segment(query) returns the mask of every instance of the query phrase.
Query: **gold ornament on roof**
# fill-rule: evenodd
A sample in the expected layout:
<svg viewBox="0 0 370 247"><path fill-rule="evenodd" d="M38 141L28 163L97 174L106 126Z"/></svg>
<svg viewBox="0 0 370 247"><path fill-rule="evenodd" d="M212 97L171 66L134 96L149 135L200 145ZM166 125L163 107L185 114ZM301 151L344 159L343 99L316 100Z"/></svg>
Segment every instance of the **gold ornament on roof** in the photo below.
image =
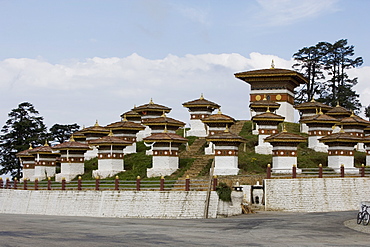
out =
<svg viewBox="0 0 370 247"><path fill-rule="evenodd" d="M203 93L201 93L200 100L204 100Z"/></svg>
<svg viewBox="0 0 370 247"><path fill-rule="evenodd" d="M111 128L110 131L108 135L110 137L114 136Z"/></svg>
<svg viewBox="0 0 370 247"><path fill-rule="evenodd" d="M29 149L33 149L31 142L29 145Z"/></svg>
<svg viewBox="0 0 370 247"><path fill-rule="evenodd" d="M227 124L224 132L226 133L229 133L229 128Z"/></svg>
<svg viewBox="0 0 370 247"><path fill-rule="evenodd" d="M274 60L272 58L271 67L270 69L275 69L275 67Z"/></svg>
<svg viewBox="0 0 370 247"><path fill-rule="evenodd" d="M167 126L167 125L166 123L163 133L168 133Z"/></svg>
<svg viewBox="0 0 370 247"><path fill-rule="evenodd" d="M152 99L151 97L149 104L154 104L153 100Z"/></svg>
<svg viewBox="0 0 370 247"><path fill-rule="evenodd" d="M320 106L320 109L319 114L322 115L323 115L322 108Z"/></svg>
<svg viewBox="0 0 370 247"><path fill-rule="evenodd" d="M340 107L340 104L338 100L337 103L336 107Z"/></svg>
<svg viewBox="0 0 370 247"><path fill-rule="evenodd" d="M315 99L313 98L312 97L311 102L315 102Z"/></svg>
<svg viewBox="0 0 370 247"><path fill-rule="evenodd" d="M124 116L122 120L123 121L125 122L128 121L126 117L126 114L124 114Z"/></svg>
<svg viewBox="0 0 370 247"><path fill-rule="evenodd" d="M344 128L343 130L343 126L342 124L340 131L340 133L345 133Z"/></svg>
<svg viewBox="0 0 370 247"><path fill-rule="evenodd" d="M99 126L98 120L96 120L94 127L95 125L95 127Z"/></svg>
<svg viewBox="0 0 370 247"><path fill-rule="evenodd" d="M75 142L73 135L73 133L70 138L70 142Z"/></svg>
<svg viewBox="0 0 370 247"><path fill-rule="evenodd" d="M266 112L269 113L270 111L270 109L268 105L267 108Z"/></svg>
<svg viewBox="0 0 370 247"><path fill-rule="evenodd" d="M44 146L49 146L48 142L47 141L46 139L45 142Z"/></svg>
<svg viewBox="0 0 370 247"><path fill-rule="evenodd" d="M164 110L161 116L162 117L166 117L165 111Z"/></svg>
<svg viewBox="0 0 370 247"><path fill-rule="evenodd" d="M351 116L349 117L354 117L355 115L353 110L351 110Z"/></svg>
<svg viewBox="0 0 370 247"><path fill-rule="evenodd" d="M222 114L221 109L222 108L218 108L218 113L216 114Z"/></svg>
<svg viewBox="0 0 370 247"><path fill-rule="evenodd" d="M283 131L281 131L286 133L287 132L286 127L286 126L287 125L283 124Z"/></svg>

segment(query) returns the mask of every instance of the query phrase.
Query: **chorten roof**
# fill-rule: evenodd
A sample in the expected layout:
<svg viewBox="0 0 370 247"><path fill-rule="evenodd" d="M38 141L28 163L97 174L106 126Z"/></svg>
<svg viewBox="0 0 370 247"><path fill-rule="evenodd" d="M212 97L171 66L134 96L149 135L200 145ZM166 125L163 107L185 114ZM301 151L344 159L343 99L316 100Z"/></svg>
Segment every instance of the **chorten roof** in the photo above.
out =
<svg viewBox="0 0 370 247"><path fill-rule="evenodd" d="M361 141L362 139L363 138L353 135L352 135L349 133L347 133L342 130L338 133L336 133L326 136L325 136L319 139L320 142L328 143L331 142L345 142L356 143Z"/></svg>
<svg viewBox="0 0 370 247"><path fill-rule="evenodd" d="M370 122L361 118L362 117L357 116L353 114L349 117L346 117L341 120L340 123L342 125L356 125L366 127L370 125Z"/></svg>
<svg viewBox="0 0 370 247"><path fill-rule="evenodd" d="M252 117L252 121L276 121L283 122L285 118L285 117L279 115L268 111L268 112L263 113L256 115Z"/></svg>
<svg viewBox="0 0 370 247"><path fill-rule="evenodd" d="M185 126L185 123L181 121L173 119L173 118L168 117L164 114L160 117L154 118L150 118L145 121L145 125L151 126L154 125L160 125L177 126L181 127Z"/></svg>
<svg viewBox="0 0 370 247"><path fill-rule="evenodd" d="M280 104L266 99L263 99L263 100L251 102L249 106L249 107L253 109L254 108L267 108L275 110L279 108L280 106Z"/></svg>
<svg viewBox="0 0 370 247"><path fill-rule="evenodd" d="M338 123L338 119L335 118L325 114L321 113L310 116L305 117L300 119L300 122L307 123L327 123L334 124Z"/></svg>
<svg viewBox="0 0 370 247"><path fill-rule="evenodd" d="M128 121L124 118L123 120L113 123L110 124L106 126L106 128L113 129L118 129L135 130L142 130L146 128L142 125L141 124L130 121Z"/></svg>
<svg viewBox="0 0 370 247"><path fill-rule="evenodd" d="M121 118L128 117L128 118L133 117L141 117L141 115L136 112L137 111L131 110L129 111L128 111L120 115ZM136 109L136 107L133 108Z"/></svg>
<svg viewBox="0 0 370 247"><path fill-rule="evenodd" d="M189 101L182 104L183 106L188 108L197 107L206 107L216 109L220 107L221 106L217 104L204 98L202 93L200 98L195 100Z"/></svg>
<svg viewBox="0 0 370 247"><path fill-rule="evenodd" d="M155 133L150 136L143 139L146 142L169 142L182 143L186 143L188 140L185 138L181 136L174 133L164 132L162 133Z"/></svg>
<svg viewBox="0 0 370 247"><path fill-rule="evenodd" d="M265 138L266 143L267 142L274 143L282 142L287 143L299 143L306 142L307 140L307 138L293 133L290 133L285 130L282 131L282 132L275 134Z"/></svg>
<svg viewBox="0 0 370 247"><path fill-rule="evenodd" d="M123 138L115 137L113 135L111 131L110 134L101 138L89 141L88 142L89 144L94 145L106 146L108 145L123 146L127 146L132 145L132 142L121 139Z"/></svg>
<svg viewBox="0 0 370 247"><path fill-rule="evenodd" d="M214 135L213 135L206 137L206 140L210 142L233 142L242 143L247 141L242 137L237 135L230 132L228 128L225 128L227 129L223 132L217 133Z"/></svg>
<svg viewBox="0 0 370 247"><path fill-rule="evenodd" d="M37 153L52 153L52 149L47 143L46 141L44 146L37 147L30 150L29 151L30 154Z"/></svg>
<svg viewBox="0 0 370 247"><path fill-rule="evenodd" d="M223 114L222 113L220 109L217 114L213 114L203 119L202 118L202 122L207 123L235 123L236 121L235 119L227 115Z"/></svg>
<svg viewBox="0 0 370 247"><path fill-rule="evenodd" d="M352 112L348 110L338 104L338 105L334 107L330 110L325 113L328 115L333 116L338 115L342 115L351 116Z"/></svg>
<svg viewBox="0 0 370 247"><path fill-rule="evenodd" d="M85 128L81 130L80 131L81 134L90 133L102 133L104 134L109 132L109 130L104 127L100 126L98 123L98 121L96 121L95 125L90 127Z"/></svg>
<svg viewBox="0 0 370 247"><path fill-rule="evenodd" d="M74 141L73 136L72 137L70 140L71 141L61 143L61 144L56 145L51 148L54 150L87 150L91 148L88 146L90 145L79 142Z"/></svg>
<svg viewBox="0 0 370 247"><path fill-rule="evenodd" d="M19 157L27 157L34 156L28 152L33 149L31 145L31 143L29 149L24 150L17 153L16 156Z"/></svg>
<svg viewBox="0 0 370 247"><path fill-rule="evenodd" d="M320 108L325 111L330 110L333 108L333 107L326 105L322 103L318 102L313 99L311 101L305 102L294 106L294 108L298 110L313 109L318 109Z"/></svg>
<svg viewBox="0 0 370 247"><path fill-rule="evenodd" d="M134 111L138 113L140 112L147 111L157 111L169 113L171 110L171 108L167 107L162 105L156 104L151 99L149 103L147 104L142 105L132 109Z"/></svg>

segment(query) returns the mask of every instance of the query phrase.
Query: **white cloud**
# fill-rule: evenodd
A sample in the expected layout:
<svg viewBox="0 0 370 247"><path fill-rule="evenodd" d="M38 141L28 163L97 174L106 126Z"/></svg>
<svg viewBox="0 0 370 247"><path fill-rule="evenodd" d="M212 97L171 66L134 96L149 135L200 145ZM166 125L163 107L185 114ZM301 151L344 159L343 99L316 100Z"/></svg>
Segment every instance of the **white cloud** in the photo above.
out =
<svg viewBox="0 0 370 247"><path fill-rule="evenodd" d="M189 116L187 109L182 107L183 102L198 98L202 92L207 99L220 104L223 112L237 119L249 119L249 85L234 77L234 73L254 69L269 68L273 58L276 68L291 68L292 61L283 59L272 55L266 55L254 52L248 58L236 53L230 54L211 54L193 55L189 54L183 57L169 55L162 59L150 60L135 54L122 58L115 57L109 58L90 58L83 61L71 61L59 64L52 64L40 59L7 59L0 62L0 87L2 94L0 109L0 124L4 124L7 118L7 114L21 102L27 101L32 103L44 118L48 127L56 123L64 124L77 122L79 125L92 126L97 118L103 126L119 119L120 114L131 109L135 105L147 104L152 97L155 103L162 104L172 108L171 117L188 122ZM370 83L366 83L370 75L370 67L364 67L360 69L352 69L353 73L360 78L358 88L364 105L370 104Z"/></svg>
<svg viewBox="0 0 370 247"><path fill-rule="evenodd" d="M259 20L259 23L264 26L275 26L288 25L304 19L316 17L323 14L338 11L338 9L336 6L337 0L307 0L303 1L291 0L257 0L258 3L262 10L255 15L256 19Z"/></svg>

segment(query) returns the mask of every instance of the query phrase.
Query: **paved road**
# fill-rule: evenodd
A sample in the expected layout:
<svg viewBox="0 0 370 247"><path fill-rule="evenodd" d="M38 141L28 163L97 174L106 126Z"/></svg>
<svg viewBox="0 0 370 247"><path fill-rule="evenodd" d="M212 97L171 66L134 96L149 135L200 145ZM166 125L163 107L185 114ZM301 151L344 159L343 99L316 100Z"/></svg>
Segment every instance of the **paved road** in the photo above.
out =
<svg viewBox="0 0 370 247"><path fill-rule="evenodd" d="M0 246L79 246L151 246L155 245L162 246L370 246L370 235L345 227L343 222L354 219L357 212L351 212L313 213L297 213L263 212L257 214L218 219L198 220L167 220L145 219L98 218L88 217L70 217L0 214Z"/></svg>

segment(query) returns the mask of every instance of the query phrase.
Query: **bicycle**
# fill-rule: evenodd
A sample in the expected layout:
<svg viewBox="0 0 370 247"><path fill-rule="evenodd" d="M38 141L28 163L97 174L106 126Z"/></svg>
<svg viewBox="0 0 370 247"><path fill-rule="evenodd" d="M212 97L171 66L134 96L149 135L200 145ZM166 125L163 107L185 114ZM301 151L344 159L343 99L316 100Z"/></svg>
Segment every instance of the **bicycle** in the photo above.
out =
<svg viewBox="0 0 370 247"><path fill-rule="evenodd" d="M357 217L357 224L361 224L361 221L363 225L368 225L370 221L370 213L367 211L370 206L369 206L362 204L361 206L361 210L362 211L358 212Z"/></svg>

